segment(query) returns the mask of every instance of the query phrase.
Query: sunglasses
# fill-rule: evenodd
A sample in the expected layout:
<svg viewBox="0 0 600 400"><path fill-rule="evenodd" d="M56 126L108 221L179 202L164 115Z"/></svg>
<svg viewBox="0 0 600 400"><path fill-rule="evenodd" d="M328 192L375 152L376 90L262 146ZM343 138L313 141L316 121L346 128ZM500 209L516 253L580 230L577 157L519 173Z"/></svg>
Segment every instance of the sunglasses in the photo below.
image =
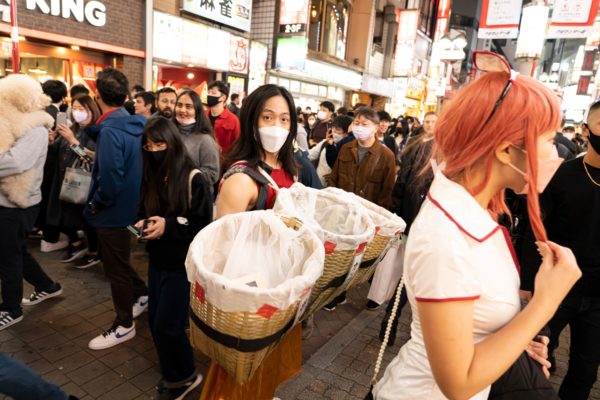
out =
<svg viewBox="0 0 600 400"><path fill-rule="evenodd" d="M508 61L502 55L487 51L473 51L473 64L478 71L485 72L505 72L508 76L508 80L500 96L496 102L492 111L485 121L484 126L488 123L501 105L513 84L518 74L511 67Z"/></svg>

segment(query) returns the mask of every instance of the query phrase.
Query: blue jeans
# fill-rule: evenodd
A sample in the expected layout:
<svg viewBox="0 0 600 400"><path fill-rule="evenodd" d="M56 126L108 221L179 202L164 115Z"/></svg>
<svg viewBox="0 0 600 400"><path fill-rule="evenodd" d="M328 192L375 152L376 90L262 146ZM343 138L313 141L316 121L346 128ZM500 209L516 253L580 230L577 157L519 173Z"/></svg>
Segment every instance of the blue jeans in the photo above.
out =
<svg viewBox="0 0 600 400"><path fill-rule="evenodd" d="M158 355L161 373L166 382L175 387L192 377L196 370L191 346L185 331L189 316L189 298L190 286L184 269L172 271L161 269L153 265L151 259L148 272L149 308L149 321L152 335Z"/></svg>
<svg viewBox="0 0 600 400"><path fill-rule="evenodd" d="M67 400L68 396L58 387L45 381L33 371L23 364L5 354L0 353L0 393L7 395L17 400Z"/></svg>
<svg viewBox="0 0 600 400"><path fill-rule="evenodd" d="M558 346L559 335L568 323L570 327L570 344L568 370L559 391L560 398L564 400L586 400L597 378L598 368L600 364L600 346L598 342L600 335L600 297L591 297L568 295L562 303L548 325L550 332L550 342L549 349L550 355Z"/></svg>

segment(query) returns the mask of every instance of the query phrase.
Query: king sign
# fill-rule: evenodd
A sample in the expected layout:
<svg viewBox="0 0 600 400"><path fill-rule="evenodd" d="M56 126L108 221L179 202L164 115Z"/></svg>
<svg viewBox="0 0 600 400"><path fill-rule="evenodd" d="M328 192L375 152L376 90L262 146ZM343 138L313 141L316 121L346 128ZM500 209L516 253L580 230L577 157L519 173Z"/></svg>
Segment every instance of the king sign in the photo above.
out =
<svg viewBox="0 0 600 400"><path fill-rule="evenodd" d="M94 0L85 2L85 0L25 0L27 10L38 10L45 14L70 19L71 17L80 22L86 21L94 26L101 27L106 24L106 7L102 2ZM0 11L3 22L10 22L9 5L11 0L0 0Z"/></svg>

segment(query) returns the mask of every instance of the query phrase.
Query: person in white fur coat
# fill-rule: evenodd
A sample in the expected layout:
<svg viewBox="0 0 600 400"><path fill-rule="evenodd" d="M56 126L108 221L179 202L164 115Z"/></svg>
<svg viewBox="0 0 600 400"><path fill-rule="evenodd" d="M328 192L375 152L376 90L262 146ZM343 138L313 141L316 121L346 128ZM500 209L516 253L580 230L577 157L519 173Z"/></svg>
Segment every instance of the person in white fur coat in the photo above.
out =
<svg viewBox="0 0 600 400"><path fill-rule="evenodd" d="M62 293L62 287L50 278L27 250L25 241L32 228L39 210L41 198L40 186L43 176L43 170L48 144L48 137L47 119L42 110L45 102L41 87L35 80L24 75L16 75L0 80L0 123L3 127L0 133L0 228L0 285L2 300L0 307L0 331L22 320L23 316L21 305L33 305ZM23 278L34 287L34 291L27 299L22 299L23 291Z"/></svg>

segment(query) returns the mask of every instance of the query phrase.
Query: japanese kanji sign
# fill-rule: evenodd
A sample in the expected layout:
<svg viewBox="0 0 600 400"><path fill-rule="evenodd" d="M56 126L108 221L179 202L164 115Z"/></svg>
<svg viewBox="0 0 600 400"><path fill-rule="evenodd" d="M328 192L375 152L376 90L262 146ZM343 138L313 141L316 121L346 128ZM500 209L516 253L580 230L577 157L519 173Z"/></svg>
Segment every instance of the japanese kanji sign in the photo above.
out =
<svg viewBox="0 0 600 400"><path fill-rule="evenodd" d="M251 28L251 22L252 0L184 0L183 5L183 10L231 27L248 32Z"/></svg>

